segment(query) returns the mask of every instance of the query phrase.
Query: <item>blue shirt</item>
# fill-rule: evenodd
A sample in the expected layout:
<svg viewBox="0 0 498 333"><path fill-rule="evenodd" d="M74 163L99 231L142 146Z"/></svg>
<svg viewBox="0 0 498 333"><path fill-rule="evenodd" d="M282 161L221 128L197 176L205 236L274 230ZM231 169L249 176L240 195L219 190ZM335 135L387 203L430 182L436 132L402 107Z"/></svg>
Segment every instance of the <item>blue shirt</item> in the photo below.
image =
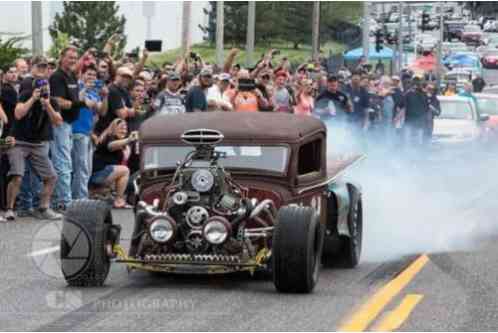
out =
<svg viewBox="0 0 498 333"><path fill-rule="evenodd" d="M72 124L73 133L77 133L81 134L90 135L92 131L94 122L94 116L95 112L87 107L80 108L79 116ZM97 89L90 89L86 90L85 97L90 100L97 102L101 102L102 100L99 93ZM79 82L80 90L84 88L83 82Z"/></svg>

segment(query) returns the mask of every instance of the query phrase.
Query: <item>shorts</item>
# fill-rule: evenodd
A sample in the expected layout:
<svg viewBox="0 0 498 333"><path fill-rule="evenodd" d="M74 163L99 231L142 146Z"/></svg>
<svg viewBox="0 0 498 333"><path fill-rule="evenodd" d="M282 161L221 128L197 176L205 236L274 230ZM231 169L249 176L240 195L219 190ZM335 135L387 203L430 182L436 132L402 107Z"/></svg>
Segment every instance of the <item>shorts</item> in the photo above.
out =
<svg viewBox="0 0 498 333"><path fill-rule="evenodd" d="M90 178L89 183L94 185L98 185L103 186L101 185L106 185L106 181L108 177L112 174L114 170L114 166L112 165L107 165L104 169L94 172Z"/></svg>
<svg viewBox="0 0 498 333"><path fill-rule="evenodd" d="M24 176L25 170L25 161L29 159L36 174L43 180L57 177L55 170L49 156L49 143L45 142L37 144L20 141L18 141L15 146L9 149L7 153L9 159L10 167L8 174L8 176Z"/></svg>

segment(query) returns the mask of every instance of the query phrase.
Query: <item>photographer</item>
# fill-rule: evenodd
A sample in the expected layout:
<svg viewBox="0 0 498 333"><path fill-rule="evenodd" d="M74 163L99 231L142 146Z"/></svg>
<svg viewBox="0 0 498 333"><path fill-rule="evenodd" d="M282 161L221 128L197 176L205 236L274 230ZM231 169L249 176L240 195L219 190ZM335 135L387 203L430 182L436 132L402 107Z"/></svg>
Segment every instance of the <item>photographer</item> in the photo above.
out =
<svg viewBox="0 0 498 333"><path fill-rule="evenodd" d="M243 112L254 112L258 111L263 108L268 108L270 102L264 97L262 93L256 86L255 80L250 78L250 75L248 71L244 69L239 71L237 86L231 93L230 99L233 107L234 111Z"/></svg>
<svg viewBox="0 0 498 333"><path fill-rule="evenodd" d="M63 123L63 117L58 113L59 107L57 101L50 97L50 90L48 84L48 65L45 57L37 56L32 60L33 68L32 72L33 76L31 88L20 91L19 103L15 110L15 121L12 128L12 132L17 144L7 152L11 168L8 175L12 177L9 183L7 193L7 212L5 216L7 220L15 220L14 204L20 188L25 169L26 161L30 161L36 173L43 180L43 189L41 193L40 206L34 213L37 218L51 220L60 219L61 215L56 213L49 208L49 203L57 177L53 165L49 158L49 141L53 139L53 125L55 129Z"/></svg>
<svg viewBox="0 0 498 333"><path fill-rule="evenodd" d="M131 208L126 204L125 197L125 191L127 186L130 173L129 169L125 163L128 159L130 155L130 145L138 140L138 132L132 132L127 138L127 128L126 121L122 119L116 119L110 124L109 133L101 143L96 148L93 159L93 173L90 179L90 184L98 186L104 186L115 187L116 197L114 201L113 208Z"/></svg>

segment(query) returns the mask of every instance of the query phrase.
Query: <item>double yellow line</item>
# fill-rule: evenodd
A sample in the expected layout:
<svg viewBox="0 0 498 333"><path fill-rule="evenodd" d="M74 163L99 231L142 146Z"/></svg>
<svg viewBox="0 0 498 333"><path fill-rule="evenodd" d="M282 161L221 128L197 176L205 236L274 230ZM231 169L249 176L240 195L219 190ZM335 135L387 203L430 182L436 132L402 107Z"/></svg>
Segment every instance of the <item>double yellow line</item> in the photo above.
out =
<svg viewBox="0 0 498 333"><path fill-rule="evenodd" d="M424 266L430 260L425 254L416 259L413 263L376 293L364 304L342 325L338 329L338 331L350 332L351 331L364 331L377 317L396 295L398 295ZM397 328L404 322L418 302L422 299L423 295L408 295L397 308L382 319L380 323L373 328L376 331L391 331Z"/></svg>

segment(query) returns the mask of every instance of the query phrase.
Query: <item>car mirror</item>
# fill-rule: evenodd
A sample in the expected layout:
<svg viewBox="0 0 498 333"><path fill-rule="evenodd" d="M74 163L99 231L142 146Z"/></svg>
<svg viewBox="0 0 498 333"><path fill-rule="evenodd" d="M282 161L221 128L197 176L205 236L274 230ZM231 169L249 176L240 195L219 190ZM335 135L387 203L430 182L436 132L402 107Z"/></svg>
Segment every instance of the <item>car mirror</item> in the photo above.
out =
<svg viewBox="0 0 498 333"><path fill-rule="evenodd" d="M487 114L481 114L479 119L480 119L481 122L485 122L489 120L490 118L491 117Z"/></svg>

